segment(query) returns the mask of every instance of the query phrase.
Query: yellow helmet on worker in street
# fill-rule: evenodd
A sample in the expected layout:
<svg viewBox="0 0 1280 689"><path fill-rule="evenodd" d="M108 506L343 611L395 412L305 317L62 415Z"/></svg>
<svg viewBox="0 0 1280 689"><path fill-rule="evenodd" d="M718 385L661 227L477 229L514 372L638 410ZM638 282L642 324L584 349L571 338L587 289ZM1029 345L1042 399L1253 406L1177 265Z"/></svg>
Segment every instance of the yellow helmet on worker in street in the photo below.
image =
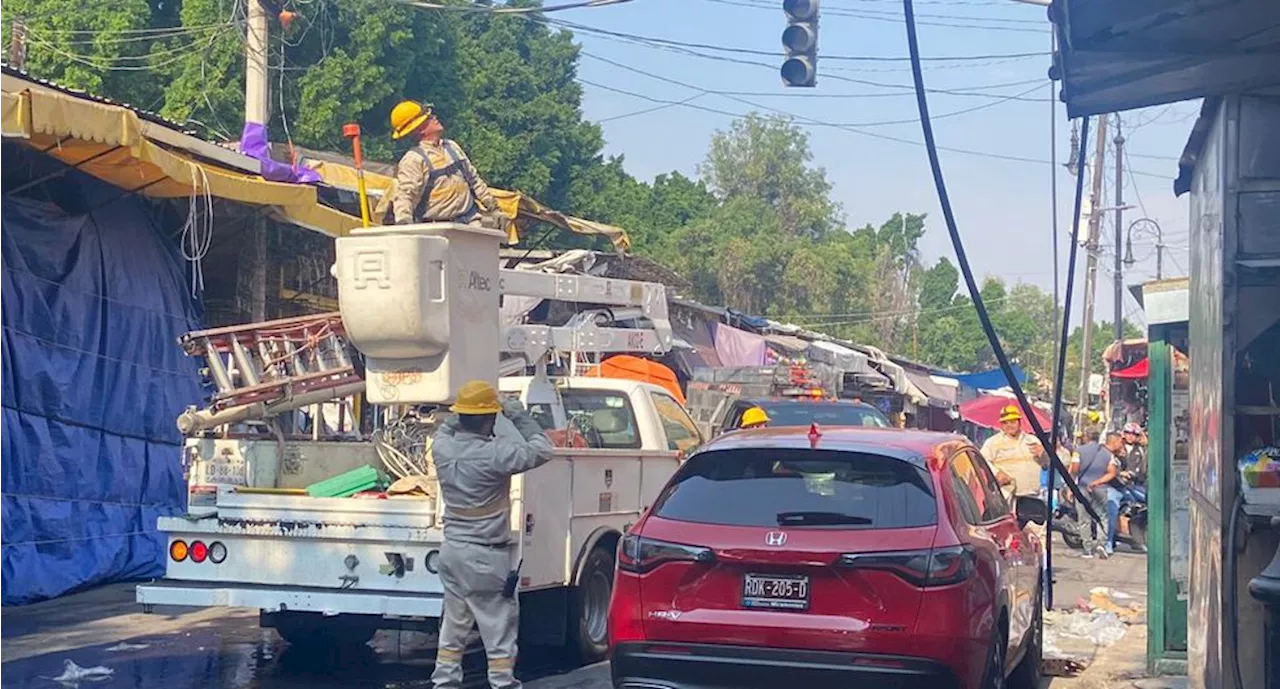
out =
<svg viewBox="0 0 1280 689"><path fill-rule="evenodd" d="M433 104L425 104L415 101L406 100L399 103L390 111L390 122L393 139L399 139L411 134L428 121L434 113Z"/></svg>
<svg viewBox="0 0 1280 689"><path fill-rule="evenodd" d="M1023 416L1020 409L1014 405L1008 405L1002 408L999 419L1001 423L1012 421L1018 421L1022 420Z"/></svg>
<svg viewBox="0 0 1280 689"><path fill-rule="evenodd" d="M502 409L497 390L489 383L483 380L473 380L463 384L459 389L455 403L450 407L450 411L460 415L486 415L499 413Z"/></svg>
<svg viewBox="0 0 1280 689"><path fill-rule="evenodd" d="M747 409L744 413L741 420L740 428L747 429L762 427L766 425L770 420L765 410L757 406Z"/></svg>

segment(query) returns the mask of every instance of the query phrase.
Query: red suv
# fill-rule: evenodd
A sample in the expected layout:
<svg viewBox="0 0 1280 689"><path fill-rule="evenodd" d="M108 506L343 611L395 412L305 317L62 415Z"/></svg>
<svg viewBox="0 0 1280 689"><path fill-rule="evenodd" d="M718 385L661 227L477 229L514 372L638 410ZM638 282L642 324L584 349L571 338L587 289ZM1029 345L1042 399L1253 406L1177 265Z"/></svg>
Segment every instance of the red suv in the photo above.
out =
<svg viewBox="0 0 1280 689"><path fill-rule="evenodd" d="M876 688L985 689L1039 686L1041 544L1023 528L1027 521L1045 521L1044 502L1020 498L1015 512L1003 496L988 465L969 441L956 435L872 428L819 429L769 428L726 434L688 459L649 510L620 542L609 619L614 689L644 689L855 686Z"/></svg>

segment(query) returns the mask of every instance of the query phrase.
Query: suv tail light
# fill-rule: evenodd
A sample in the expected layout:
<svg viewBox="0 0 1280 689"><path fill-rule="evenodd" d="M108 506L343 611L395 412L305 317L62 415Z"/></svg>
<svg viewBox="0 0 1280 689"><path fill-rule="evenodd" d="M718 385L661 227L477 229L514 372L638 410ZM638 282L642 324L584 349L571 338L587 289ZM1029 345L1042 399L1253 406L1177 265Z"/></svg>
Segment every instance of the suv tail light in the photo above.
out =
<svg viewBox="0 0 1280 689"><path fill-rule="evenodd" d="M665 563L672 562L686 562L709 563L715 560L714 552L710 548L672 543L647 538L629 533L620 541L617 557L617 565L620 570L633 573L646 573Z"/></svg>
<svg viewBox="0 0 1280 689"><path fill-rule="evenodd" d="M963 545L927 550L843 554L837 561L838 566L848 569L871 569L891 572L910 583L922 587L943 586L958 583L967 579L976 571L976 558L971 546Z"/></svg>

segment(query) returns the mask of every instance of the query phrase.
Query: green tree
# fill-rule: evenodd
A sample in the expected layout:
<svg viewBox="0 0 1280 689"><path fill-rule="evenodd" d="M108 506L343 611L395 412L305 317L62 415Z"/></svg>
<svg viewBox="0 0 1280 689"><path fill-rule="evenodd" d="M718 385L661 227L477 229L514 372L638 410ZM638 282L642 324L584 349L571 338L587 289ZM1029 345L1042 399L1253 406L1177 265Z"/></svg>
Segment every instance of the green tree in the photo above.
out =
<svg viewBox="0 0 1280 689"><path fill-rule="evenodd" d="M759 198L775 210L783 233L789 236L820 240L840 227L840 209L830 198L831 186L823 169L812 166L812 156L807 133L787 118L752 113L733 122L729 128L713 135L708 153L700 169L703 179L718 198L746 197Z"/></svg>

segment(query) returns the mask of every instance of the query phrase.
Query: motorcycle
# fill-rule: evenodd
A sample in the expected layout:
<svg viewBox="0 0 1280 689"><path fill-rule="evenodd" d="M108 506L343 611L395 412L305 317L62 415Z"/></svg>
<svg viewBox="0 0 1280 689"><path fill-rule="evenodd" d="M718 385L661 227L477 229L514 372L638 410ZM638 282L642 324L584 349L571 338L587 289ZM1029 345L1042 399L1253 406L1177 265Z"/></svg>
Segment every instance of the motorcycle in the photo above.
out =
<svg viewBox="0 0 1280 689"><path fill-rule="evenodd" d="M1147 548L1148 506L1145 487L1131 484L1125 490L1121 500L1118 525L1117 544L1124 543L1137 550L1145 552ZM1079 529L1089 527L1078 522L1074 503L1068 503L1066 497L1070 491L1064 489L1054 510L1053 531L1062 534L1065 544L1074 549L1082 549L1083 541Z"/></svg>

